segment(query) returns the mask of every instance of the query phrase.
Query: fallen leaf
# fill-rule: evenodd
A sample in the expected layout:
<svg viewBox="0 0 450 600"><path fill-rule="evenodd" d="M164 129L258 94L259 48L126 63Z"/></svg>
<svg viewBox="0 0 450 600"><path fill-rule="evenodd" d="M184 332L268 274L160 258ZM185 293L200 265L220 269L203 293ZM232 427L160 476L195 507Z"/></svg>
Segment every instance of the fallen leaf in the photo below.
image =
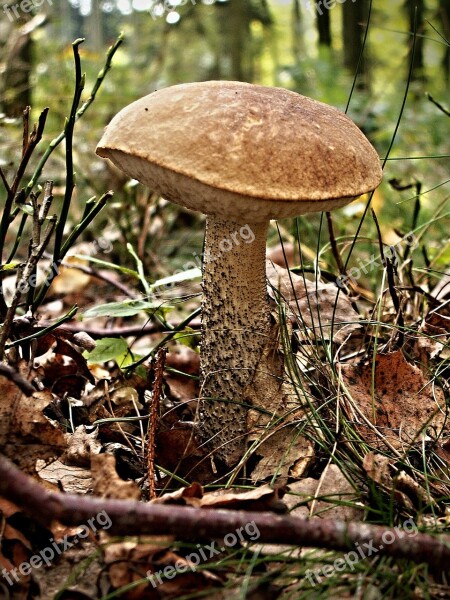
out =
<svg viewBox="0 0 450 600"><path fill-rule="evenodd" d="M340 365L343 379L348 393L344 399L348 419L352 422L364 441L376 448L386 447L386 443L397 449L404 450L416 443L420 442L421 436L427 432L434 438L449 432L446 415L447 411L444 394L436 384L426 380L421 370L407 362L400 350L383 355L378 353L375 362L375 373L372 381L372 364L354 365ZM372 423L373 428L366 423Z"/></svg>
<svg viewBox="0 0 450 600"><path fill-rule="evenodd" d="M11 421L17 401L22 395L20 391L15 384L4 376L0 374L0 447L3 448L9 440L10 434L10 429Z"/></svg>
<svg viewBox="0 0 450 600"><path fill-rule="evenodd" d="M364 457L363 463L363 467L370 479L388 495L392 495L396 501L404 506L409 510L415 511L424 505L433 505L434 502L428 491L421 486L416 480L404 471L398 471L394 460L380 454L371 452Z"/></svg>
<svg viewBox="0 0 450 600"><path fill-rule="evenodd" d="M306 478L289 484L285 500L292 516L329 518L347 521L363 519L364 509L356 504L360 501L360 494L345 476L337 465L331 464L324 471L320 479Z"/></svg>
<svg viewBox="0 0 450 600"><path fill-rule="evenodd" d="M224 492L221 490L214 492L210 492L204 495L200 502L200 506L204 508L221 508L233 510L262 511L269 511L282 513L286 512L286 506L282 500L286 490L281 486L272 487L268 485L265 485L246 492Z"/></svg>
<svg viewBox="0 0 450 600"><path fill-rule="evenodd" d="M274 298L274 293L270 288L280 295L290 309L292 319L299 329L302 335L304 331L308 336L329 339L332 332L334 341L342 342L352 332L360 328L360 318L346 295L341 290L338 296L339 289L336 285L319 281L312 282L279 266L274 265L271 261L266 260L266 273L269 283L269 292Z"/></svg>
<svg viewBox="0 0 450 600"><path fill-rule="evenodd" d="M91 464L94 487L94 495L102 497L116 499L128 499L139 500L141 497L141 493L138 487L134 481L125 481L120 478L116 471L115 466L116 462L115 457L109 454L98 454L91 457Z"/></svg>
<svg viewBox="0 0 450 600"><path fill-rule="evenodd" d="M37 473L42 480L52 484L57 487L61 486L65 493L81 494L85 494L92 491L92 476L89 469L67 465L58 460L42 467L38 459L36 466Z"/></svg>
<svg viewBox="0 0 450 600"><path fill-rule="evenodd" d="M64 453L62 460L65 464L75 466L89 468L91 463L91 454L99 454L102 449L101 443L97 440L98 430L96 430L91 433L87 433L85 425L81 425L76 428L74 433L70 434L66 434L67 448Z"/></svg>
<svg viewBox="0 0 450 600"><path fill-rule="evenodd" d="M294 425L289 425L272 431L259 443L255 451L255 455L263 456L251 473L251 477L254 482L263 480L275 475L280 478L287 478L294 470L295 476L301 476L308 466L314 456L314 446L310 440L306 437L298 434L298 428Z"/></svg>
<svg viewBox="0 0 450 600"><path fill-rule="evenodd" d="M20 434L20 437L33 440L37 440L43 444L58 448L66 448L66 442L64 434L58 423L44 415L44 410L53 402L53 395L49 392L45 390L36 392L30 397L22 396L18 404L12 420L12 424L15 434Z"/></svg>
<svg viewBox="0 0 450 600"><path fill-rule="evenodd" d="M279 244L271 248L268 248L266 254L267 259L277 265L285 269L295 266L296 262L296 256L298 255L298 251L295 249L293 244L288 242L283 242L283 244Z"/></svg>

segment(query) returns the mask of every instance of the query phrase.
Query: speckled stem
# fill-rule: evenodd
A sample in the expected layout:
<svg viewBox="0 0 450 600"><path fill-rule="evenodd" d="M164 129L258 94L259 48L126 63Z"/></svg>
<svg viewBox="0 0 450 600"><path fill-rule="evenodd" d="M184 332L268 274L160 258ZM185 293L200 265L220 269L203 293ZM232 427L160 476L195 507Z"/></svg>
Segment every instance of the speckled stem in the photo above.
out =
<svg viewBox="0 0 450 600"><path fill-rule="evenodd" d="M266 239L268 223L238 223L209 216L207 222L203 278L201 365L201 385L200 426L201 437L210 450L215 450L215 455L229 465L236 463L244 452L247 429L247 408L241 404L245 402L244 390L252 381L270 332L270 311L268 303L265 266Z"/></svg>

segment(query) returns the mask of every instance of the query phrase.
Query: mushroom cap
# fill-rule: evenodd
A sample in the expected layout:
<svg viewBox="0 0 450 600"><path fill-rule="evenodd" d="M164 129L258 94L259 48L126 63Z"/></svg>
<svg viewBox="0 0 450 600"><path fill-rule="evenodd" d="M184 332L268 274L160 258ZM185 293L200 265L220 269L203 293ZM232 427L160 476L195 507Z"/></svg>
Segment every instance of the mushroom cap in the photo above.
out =
<svg viewBox="0 0 450 600"><path fill-rule="evenodd" d="M187 208L237 221L260 221L337 208L376 188L381 181L382 173L377 153L359 128L344 114L333 107L285 89L228 81L210 81L177 85L159 90L132 103L119 112L107 127L96 151L101 156L109 159L129 176L140 181L170 200Z"/></svg>

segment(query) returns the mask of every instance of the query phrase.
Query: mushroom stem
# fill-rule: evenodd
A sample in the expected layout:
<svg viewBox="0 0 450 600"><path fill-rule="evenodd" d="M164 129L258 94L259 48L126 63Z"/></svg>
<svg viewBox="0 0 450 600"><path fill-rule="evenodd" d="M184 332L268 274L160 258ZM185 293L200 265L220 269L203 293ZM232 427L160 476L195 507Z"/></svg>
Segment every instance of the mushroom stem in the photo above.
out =
<svg viewBox="0 0 450 600"><path fill-rule="evenodd" d="M203 282L201 363L201 384L200 430L202 438L221 460L230 465L236 462L244 453L247 430L247 411L245 389L252 383L256 369L263 355L271 329L270 311L267 293L265 266L266 240L268 221L248 224L228 221L208 215L206 231Z"/></svg>

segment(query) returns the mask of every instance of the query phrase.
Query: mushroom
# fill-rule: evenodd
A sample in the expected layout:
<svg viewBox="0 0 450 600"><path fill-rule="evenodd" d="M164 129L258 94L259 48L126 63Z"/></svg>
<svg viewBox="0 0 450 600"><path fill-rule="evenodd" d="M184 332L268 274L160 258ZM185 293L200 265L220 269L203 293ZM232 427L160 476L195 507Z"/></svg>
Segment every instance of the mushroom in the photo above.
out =
<svg viewBox="0 0 450 600"><path fill-rule="evenodd" d="M355 124L337 109L288 90L233 81L210 81L171 86L139 99L123 109L112 119L97 147L97 154L110 160L128 175L138 180L174 203L207 215L202 290L201 389L199 429L202 439L218 458L230 466L237 462L246 448L248 404L273 407L273 395L280 392L280 359L270 350L274 332L267 291L265 266L266 236L270 220L339 208L378 186L382 176L379 158L375 150Z"/></svg>

